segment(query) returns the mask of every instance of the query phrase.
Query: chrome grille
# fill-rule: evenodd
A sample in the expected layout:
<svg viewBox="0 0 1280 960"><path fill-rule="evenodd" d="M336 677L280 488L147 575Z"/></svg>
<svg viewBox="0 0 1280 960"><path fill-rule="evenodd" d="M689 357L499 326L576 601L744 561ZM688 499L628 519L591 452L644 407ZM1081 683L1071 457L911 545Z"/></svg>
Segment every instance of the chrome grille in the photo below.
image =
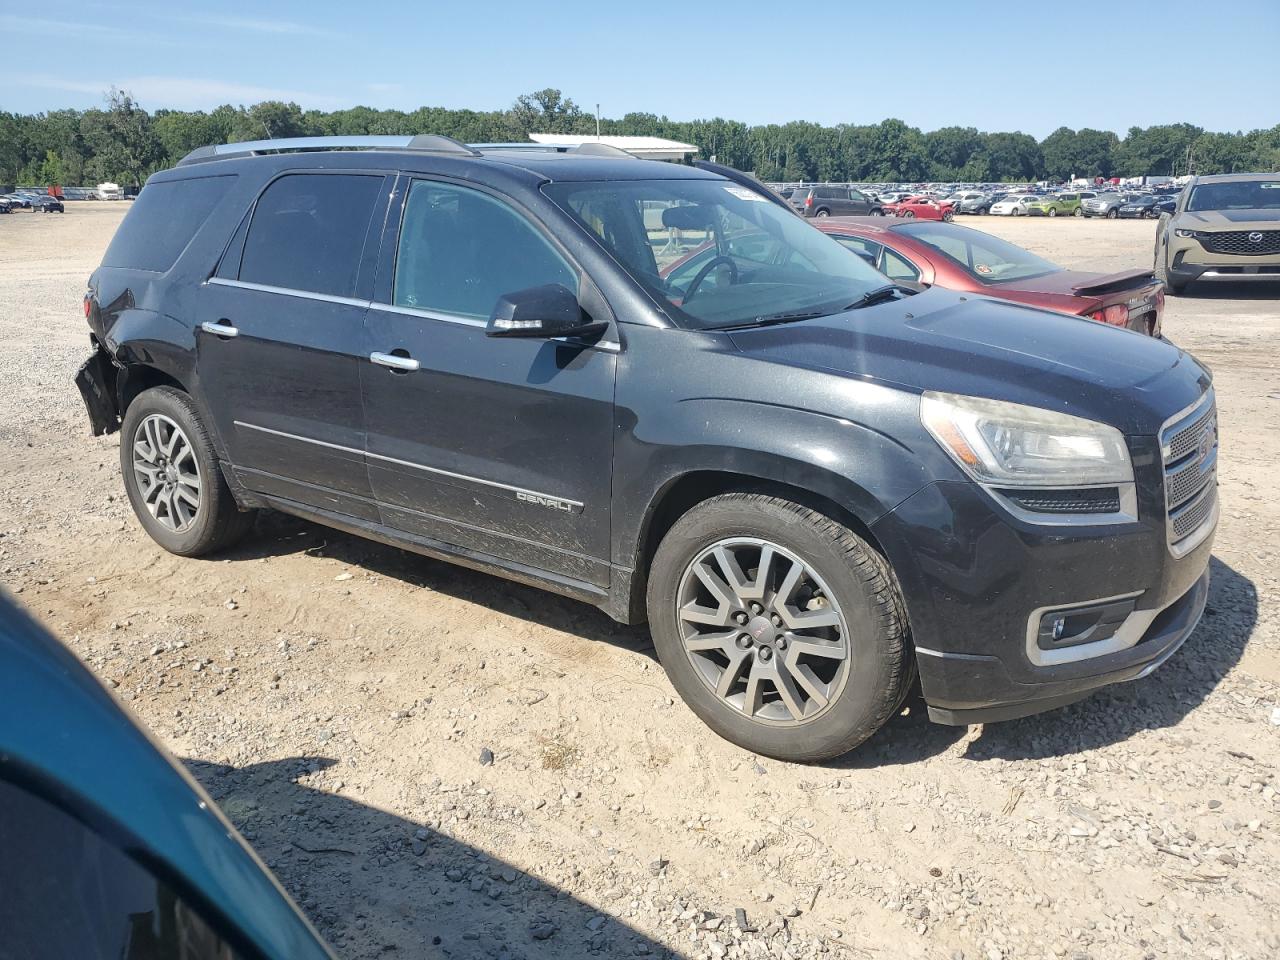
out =
<svg viewBox="0 0 1280 960"><path fill-rule="evenodd" d="M1237 231L1204 232L1197 235L1201 244L1208 252L1238 255L1271 255L1280 253L1280 230Z"/></svg>
<svg viewBox="0 0 1280 960"><path fill-rule="evenodd" d="M1216 464L1218 448L1217 415L1214 395L1211 390L1194 407L1171 420L1163 429L1160 438L1163 463L1168 539L1171 550L1177 555L1190 549L1201 540L1216 516L1217 492Z"/></svg>

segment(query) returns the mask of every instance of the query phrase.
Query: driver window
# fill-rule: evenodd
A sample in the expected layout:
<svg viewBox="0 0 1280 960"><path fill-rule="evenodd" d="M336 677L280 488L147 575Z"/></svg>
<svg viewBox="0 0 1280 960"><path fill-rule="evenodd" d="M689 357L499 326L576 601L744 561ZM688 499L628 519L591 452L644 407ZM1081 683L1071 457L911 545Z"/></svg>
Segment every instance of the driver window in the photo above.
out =
<svg viewBox="0 0 1280 960"><path fill-rule="evenodd" d="M921 276L920 271L903 258L893 251L885 248L881 270L891 280L917 282Z"/></svg>
<svg viewBox="0 0 1280 960"><path fill-rule="evenodd" d="M410 189L402 223L395 271L393 304L471 318L487 319L500 295L555 282L577 294L578 276L561 255L527 219L506 204L480 191L432 181L416 181Z"/></svg>

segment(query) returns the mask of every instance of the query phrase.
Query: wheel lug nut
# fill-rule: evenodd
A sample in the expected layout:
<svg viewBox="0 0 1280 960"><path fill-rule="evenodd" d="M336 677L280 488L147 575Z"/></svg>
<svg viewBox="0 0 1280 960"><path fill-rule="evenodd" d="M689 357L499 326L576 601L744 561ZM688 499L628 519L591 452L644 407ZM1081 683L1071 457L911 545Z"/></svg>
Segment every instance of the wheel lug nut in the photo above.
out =
<svg viewBox="0 0 1280 960"><path fill-rule="evenodd" d="M763 661L769 661L772 657L772 649L766 646L759 647L758 653L759 659Z"/></svg>
<svg viewBox="0 0 1280 960"><path fill-rule="evenodd" d="M744 625L748 622L749 618L747 613L740 611L734 615L734 620L740 625Z"/></svg>
<svg viewBox="0 0 1280 960"><path fill-rule="evenodd" d="M754 602L750 605L750 609L752 613L757 615L761 613L763 609L759 603Z"/></svg>
<svg viewBox="0 0 1280 960"><path fill-rule="evenodd" d="M780 635L775 638L774 643L775 647L779 650L785 650L787 645L787 640L785 636Z"/></svg>
<svg viewBox="0 0 1280 960"><path fill-rule="evenodd" d="M740 648L745 649L749 648L752 644L752 638L747 634L741 634L737 639L737 644Z"/></svg>
<svg viewBox="0 0 1280 960"><path fill-rule="evenodd" d="M775 613L771 618L772 624L776 627L782 627L782 619L779 615Z"/></svg>

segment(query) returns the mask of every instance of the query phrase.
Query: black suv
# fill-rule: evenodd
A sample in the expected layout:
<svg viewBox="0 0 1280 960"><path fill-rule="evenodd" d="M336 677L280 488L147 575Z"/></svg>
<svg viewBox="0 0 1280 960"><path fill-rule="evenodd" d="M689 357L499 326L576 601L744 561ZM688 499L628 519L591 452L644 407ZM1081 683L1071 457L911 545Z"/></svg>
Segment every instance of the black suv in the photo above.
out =
<svg viewBox="0 0 1280 960"><path fill-rule="evenodd" d="M469 147L439 136L235 144L201 149L148 181L91 279L85 302L95 352L77 377L96 434L120 429L124 485L143 527L167 550L191 556L223 548L249 529L254 508L272 508L592 602L622 622L649 622L658 654L683 699L716 731L755 752L803 761L830 757L856 746L896 712L918 671L932 718L958 724L1027 715L1152 671L1186 639L1205 605L1211 537L1216 524L1216 415L1209 371L1171 344L1096 323L935 288L918 294L893 286L857 255L803 222L747 178L613 154L595 145L564 152ZM705 249L715 252L696 272L676 268Z"/></svg>
<svg viewBox="0 0 1280 960"><path fill-rule="evenodd" d="M884 216L883 205L854 188L839 186L797 187L788 199L804 217L854 216Z"/></svg>

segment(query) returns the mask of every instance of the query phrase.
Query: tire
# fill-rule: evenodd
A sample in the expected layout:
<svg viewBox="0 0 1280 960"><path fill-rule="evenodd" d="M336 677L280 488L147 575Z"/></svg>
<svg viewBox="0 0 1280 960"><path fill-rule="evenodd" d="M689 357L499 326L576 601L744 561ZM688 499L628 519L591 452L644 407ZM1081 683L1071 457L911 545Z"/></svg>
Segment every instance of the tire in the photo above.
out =
<svg viewBox="0 0 1280 960"><path fill-rule="evenodd" d="M880 217L884 217L886 215L884 210L881 208L873 208L869 213L870 216Z"/></svg>
<svg viewBox="0 0 1280 960"><path fill-rule="evenodd" d="M908 219L914 219L916 215L912 210L899 211L899 216Z"/></svg>
<svg viewBox="0 0 1280 960"><path fill-rule="evenodd" d="M647 596L648 616L657 653L671 681L688 706L717 734L751 752L794 762L816 762L845 754L876 732L899 707L914 678L905 610L895 579L885 560L851 530L821 513L777 497L752 493L729 493L700 503L679 519L662 540L650 569ZM744 578L742 594L730 591L709 620L722 615L730 634L739 629L733 606L747 621L738 637L715 637L720 625L690 623L679 611L705 605L706 582L696 570L724 572L715 551L729 551ZM798 560L803 570L780 609L792 618L821 613L840 624L820 627L833 633L823 640L806 631L815 629L781 623L769 609L751 610L743 597L758 580L765 545L774 550L764 578L775 587L787 585ZM791 680L792 704L804 699L799 717L767 674L790 676L800 658L810 672L804 684ZM742 663L723 699L712 686L725 680L730 653ZM704 644L691 653L685 640L703 636ZM813 696L810 682L825 686L825 697ZM827 652L821 656L799 650L802 645ZM757 695L747 714L753 676ZM841 649L844 660L831 659L829 650ZM770 645L780 650L774 663Z"/></svg>
<svg viewBox="0 0 1280 960"><path fill-rule="evenodd" d="M1078 217L1083 217L1084 213L1083 208L1077 207L1073 212L1073 216Z"/></svg>
<svg viewBox="0 0 1280 960"><path fill-rule="evenodd" d="M1167 267L1167 253L1158 235L1156 242L1153 269L1154 277L1162 283L1165 295L1180 296L1185 292L1186 284L1172 281L1169 277Z"/></svg>
<svg viewBox="0 0 1280 960"><path fill-rule="evenodd" d="M1057 207L1051 207L1047 212L1047 216L1051 218L1056 218L1058 214L1057 213Z"/></svg>
<svg viewBox="0 0 1280 960"><path fill-rule="evenodd" d="M945 222L949 222L953 221L954 217L954 213L951 211L945 211L942 216L942 220Z"/></svg>
<svg viewBox="0 0 1280 960"><path fill-rule="evenodd" d="M135 398L126 411L121 430L120 458L124 485L134 511L149 536L170 553L191 557L217 552L234 544L253 526L255 513L240 510L221 472L212 441L190 396L174 387L163 386L146 390ZM153 474L159 479L144 490L145 474ZM184 490L197 500L194 508ZM187 450L174 435L176 429ZM187 478L195 476L194 486ZM163 483L166 477L178 479Z"/></svg>
<svg viewBox="0 0 1280 960"><path fill-rule="evenodd" d="M815 214L815 218L826 218L830 216L829 210L825 209L819 209Z"/></svg>
<svg viewBox="0 0 1280 960"><path fill-rule="evenodd" d="M1011 216L1018 217L1024 215L1019 207L1013 207Z"/></svg>
<svg viewBox="0 0 1280 960"><path fill-rule="evenodd" d="M981 207L976 211L980 215L987 215L991 212L988 207Z"/></svg>
<svg viewBox="0 0 1280 960"><path fill-rule="evenodd" d="M1118 218L1118 208L1112 207L1107 211L1106 216L1109 219L1114 219Z"/></svg>

